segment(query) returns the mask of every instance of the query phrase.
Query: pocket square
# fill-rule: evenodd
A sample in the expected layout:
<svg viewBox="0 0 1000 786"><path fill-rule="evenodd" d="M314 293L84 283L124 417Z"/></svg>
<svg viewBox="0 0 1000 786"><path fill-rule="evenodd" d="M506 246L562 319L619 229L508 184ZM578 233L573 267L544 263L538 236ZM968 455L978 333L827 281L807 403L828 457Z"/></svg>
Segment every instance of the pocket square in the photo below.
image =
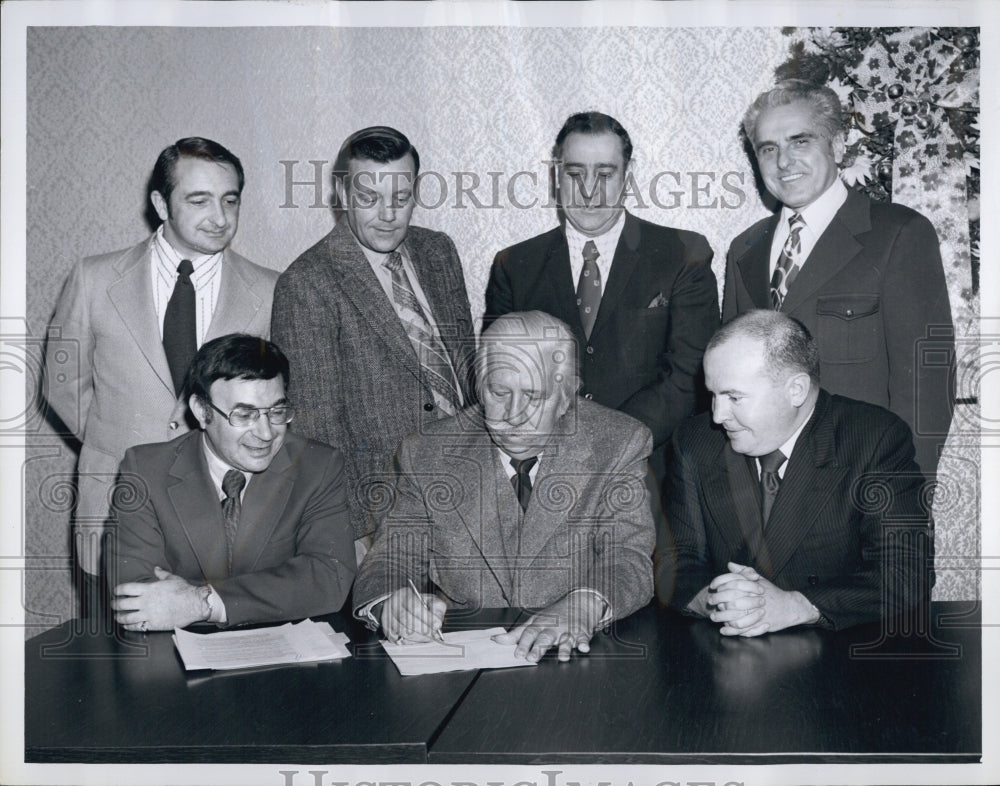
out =
<svg viewBox="0 0 1000 786"><path fill-rule="evenodd" d="M668 300L662 293L658 293L650 302L646 308L653 308L666 307L668 304Z"/></svg>

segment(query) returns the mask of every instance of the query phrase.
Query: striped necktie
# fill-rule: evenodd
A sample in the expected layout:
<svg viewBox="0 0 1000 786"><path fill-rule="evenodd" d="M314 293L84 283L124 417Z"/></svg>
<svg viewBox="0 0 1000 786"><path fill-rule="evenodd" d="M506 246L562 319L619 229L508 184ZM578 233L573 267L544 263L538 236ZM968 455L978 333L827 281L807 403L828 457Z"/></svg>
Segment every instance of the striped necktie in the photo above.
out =
<svg viewBox="0 0 1000 786"><path fill-rule="evenodd" d="M433 330L420 305L404 267L401 255L398 251L392 251L383 264L391 271L393 299L397 313L424 370L436 404L442 411L449 415L455 414L462 405L463 399L454 371L445 349Z"/></svg>

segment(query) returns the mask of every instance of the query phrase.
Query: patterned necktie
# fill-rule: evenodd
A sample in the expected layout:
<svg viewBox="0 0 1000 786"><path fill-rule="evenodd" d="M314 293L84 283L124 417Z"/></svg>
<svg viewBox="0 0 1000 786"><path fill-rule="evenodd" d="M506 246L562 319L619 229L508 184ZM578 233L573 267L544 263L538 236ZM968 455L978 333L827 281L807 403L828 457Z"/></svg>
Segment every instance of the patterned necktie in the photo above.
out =
<svg viewBox="0 0 1000 786"><path fill-rule="evenodd" d="M442 344L435 334L420 305L403 265L401 254L397 251L392 251L383 264L391 271L393 298L397 313L424 370L436 404L446 414L452 415L462 406L463 400L452 365Z"/></svg>
<svg viewBox="0 0 1000 786"><path fill-rule="evenodd" d="M242 471L234 469L229 469L223 478L222 489L226 496L222 503L227 547L227 555L229 570L232 571L234 546L241 512L241 502L240 495L246 483L246 479Z"/></svg>
<svg viewBox="0 0 1000 786"><path fill-rule="evenodd" d="M532 490L532 486L530 476L530 471L534 467L538 460L537 456L521 460L511 457L510 464L515 470L515 475L511 477L511 481L522 509L525 513L529 503Z"/></svg>
<svg viewBox="0 0 1000 786"><path fill-rule="evenodd" d="M761 469L760 481L761 489L761 504L762 524L766 525L777 494L781 481L778 471L787 458L780 450L776 450L759 458Z"/></svg>
<svg viewBox="0 0 1000 786"><path fill-rule="evenodd" d="M197 350L195 291L191 278L193 267L191 260L183 259L177 268L178 276L175 286L166 308L163 325L163 337L162 341L175 390L175 394L179 395L186 371Z"/></svg>
<svg viewBox="0 0 1000 786"><path fill-rule="evenodd" d="M601 280L600 271L596 263L600 255L593 240L587 240L583 247L582 253L584 262L578 282L577 291L577 303L586 338L589 339L596 319L601 299Z"/></svg>
<svg viewBox="0 0 1000 786"><path fill-rule="evenodd" d="M780 310L789 288L794 281L801 267L801 231L806 225L800 213L794 213L789 219L790 231L777 262L770 284L771 303L773 310Z"/></svg>

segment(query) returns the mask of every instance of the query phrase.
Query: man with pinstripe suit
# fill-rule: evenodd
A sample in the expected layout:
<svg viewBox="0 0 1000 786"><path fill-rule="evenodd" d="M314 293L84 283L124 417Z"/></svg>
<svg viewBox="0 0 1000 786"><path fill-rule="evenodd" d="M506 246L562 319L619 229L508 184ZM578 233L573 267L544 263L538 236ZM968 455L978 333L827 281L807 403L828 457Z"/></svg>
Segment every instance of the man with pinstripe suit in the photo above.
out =
<svg viewBox="0 0 1000 786"><path fill-rule="evenodd" d="M820 388L817 346L805 326L780 312L757 309L726 324L709 342L704 359L706 385L712 397L712 411L685 421L673 434L674 462L669 489L668 526L659 533L656 560L657 595L682 612L711 618L726 636L755 636L798 625L814 624L838 629L906 612L928 597L933 581L932 528L923 477L915 462L911 431L902 419L881 407L830 394Z"/></svg>

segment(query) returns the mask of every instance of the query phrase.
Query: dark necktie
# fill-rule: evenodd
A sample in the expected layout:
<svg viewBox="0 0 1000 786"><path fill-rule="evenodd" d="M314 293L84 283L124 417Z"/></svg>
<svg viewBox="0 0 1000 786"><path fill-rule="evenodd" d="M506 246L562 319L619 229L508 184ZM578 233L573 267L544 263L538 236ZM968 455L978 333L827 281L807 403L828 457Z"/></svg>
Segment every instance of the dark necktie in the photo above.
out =
<svg viewBox="0 0 1000 786"><path fill-rule="evenodd" d="M578 282L577 291L577 303L585 335L589 339L596 319L601 299L601 280L600 271L596 263L600 255L593 240L587 240L583 247L582 253L584 262Z"/></svg>
<svg viewBox="0 0 1000 786"><path fill-rule="evenodd" d="M538 457L530 457L522 460L511 458L510 463L515 470L515 475L511 477L511 482L517 495L522 510L526 512L529 503L532 490L532 486L530 478L530 471L538 461Z"/></svg>
<svg viewBox="0 0 1000 786"><path fill-rule="evenodd" d="M232 571L234 546L241 512L241 502L240 495L246 483L246 479L242 471L231 469L225 473L222 484L222 489L226 496L222 503L227 547L227 555L229 570Z"/></svg>
<svg viewBox="0 0 1000 786"><path fill-rule="evenodd" d="M778 492L781 481L778 471L787 458L780 450L776 450L759 458L761 469L760 481L761 487L761 504L762 524L766 526L776 496Z"/></svg>
<svg viewBox="0 0 1000 786"><path fill-rule="evenodd" d="M177 268L178 276L174 289L167 305L164 317L162 342L175 390L179 396L186 371L197 350L195 291L191 278L193 267L191 260L183 259Z"/></svg>
<svg viewBox="0 0 1000 786"><path fill-rule="evenodd" d="M776 265L770 284L771 305L774 310L780 310L789 289L802 266L801 251L801 231L806 225L800 213L794 213L789 219L790 231Z"/></svg>
<svg viewBox="0 0 1000 786"><path fill-rule="evenodd" d="M462 405L462 398L452 366L446 351L434 332L419 303L403 264L402 256L397 250L389 253L384 263L391 273L393 298L398 316L424 370L435 402L442 411L449 415L455 414Z"/></svg>

